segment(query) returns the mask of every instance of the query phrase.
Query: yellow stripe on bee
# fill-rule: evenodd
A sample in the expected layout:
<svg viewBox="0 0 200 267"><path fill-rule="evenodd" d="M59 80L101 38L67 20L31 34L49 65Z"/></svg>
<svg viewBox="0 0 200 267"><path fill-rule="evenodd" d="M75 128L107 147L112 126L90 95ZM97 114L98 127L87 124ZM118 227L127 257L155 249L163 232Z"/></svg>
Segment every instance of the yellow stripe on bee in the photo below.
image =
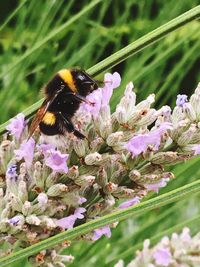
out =
<svg viewBox="0 0 200 267"><path fill-rule="evenodd" d="M67 84L72 91L76 93L77 91L76 85L75 85L73 77L71 71L68 69L62 69L64 70L60 70L58 73L59 75L66 84L67 82Z"/></svg>
<svg viewBox="0 0 200 267"><path fill-rule="evenodd" d="M46 113L43 118L42 120L45 124L50 125L54 125L56 120L56 118L54 114L50 112L46 112Z"/></svg>

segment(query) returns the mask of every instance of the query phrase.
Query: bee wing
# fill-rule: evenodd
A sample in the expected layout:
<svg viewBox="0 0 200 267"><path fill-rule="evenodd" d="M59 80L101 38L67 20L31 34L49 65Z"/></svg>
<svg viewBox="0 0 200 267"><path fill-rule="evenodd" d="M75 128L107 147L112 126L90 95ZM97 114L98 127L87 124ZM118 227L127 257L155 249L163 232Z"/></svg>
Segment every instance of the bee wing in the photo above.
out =
<svg viewBox="0 0 200 267"><path fill-rule="evenodd" d="M28 139L31 137L39 125L43 118L45 114L46 113L49 106L52 102L53 101L48 101L46 99L38 110L30 126L29 130L29 134Z"/></svg>

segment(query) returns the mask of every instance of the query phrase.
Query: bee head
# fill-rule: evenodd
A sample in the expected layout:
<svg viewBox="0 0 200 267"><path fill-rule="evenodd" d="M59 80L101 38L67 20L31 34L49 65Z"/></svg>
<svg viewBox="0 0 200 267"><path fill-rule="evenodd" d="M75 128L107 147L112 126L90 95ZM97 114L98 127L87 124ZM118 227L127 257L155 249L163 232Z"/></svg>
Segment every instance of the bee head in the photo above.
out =
<svg viewBox="0 0 200 267"><path fill-rule="evenodd" d="M84 71L82 70L74 70L72 71L74 79L74 80L77 86L78 90L81 95L85 96L97 89L99 86L98 87L98 82L94 80L91 76Z"/></svg>

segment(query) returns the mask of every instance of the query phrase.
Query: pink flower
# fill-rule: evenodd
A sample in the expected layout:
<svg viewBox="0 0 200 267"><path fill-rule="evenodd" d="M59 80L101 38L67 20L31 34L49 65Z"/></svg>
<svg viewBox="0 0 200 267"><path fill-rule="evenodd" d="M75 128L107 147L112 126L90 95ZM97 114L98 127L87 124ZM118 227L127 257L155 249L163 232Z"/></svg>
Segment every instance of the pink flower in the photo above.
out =
<svg viewBox="0 0 200 267"><path fill-rule="evenodd" d="M69 156L69 154L62 154L61 152L54 149L50 149L49 151L48 149L48 155L45 156L45 164L49 167L55 172L63 173L67 173L68 172L68 168L66 162Z"/></svg>
<svg viewBox="0 0 200 267"><path fill-rule="evenodd" d="M11 120L9 124L6 128L6 130L7 130L18 139L19 139L24 129L25 125L25 118L24 114L20 113L14 118L12 119Z"/></svg>
<svg viewBox="0 0 200 267"><path fill-rule="evenodd" d="M121 209L127 208L135 205L139 203L140 202L140 198L137 196L120 204L118 208Z"/></svg>
<svg viewBox="0 0 200 267"><path fill-rule="evenodd" d="M170 250L167 248L159 248L153 253L153 257L156 263L156 264L167 267L168 265L169 267L170 261L172 256Z"/></svg>
<svg viewBox="0 0 200 267"><path fill-rule="evenodd" d="M109 225L105 225L107 226L104 226L95 230L94 229L93 235L94 233L92 240L96 241L97 240L103 235L107 236L109 239L111 236L111 231Z"/></svg>
<svg viewBox="0 0 200 267"><path fill-rule="evenodd" d="M27 169L28 167L29 169L31 165L33 160L34 154L35 142L33 138L30 138L27 142L26 140L22 142L19 149L18 150L14 150L14 152L16 156L19 159L17 160L21 160L23 158L25 161Z"/></svg>
<svg viewBox="0 0 200 267"><path fill-rule="evenodd" d="M126 149L131 152L132 156L133 157L134 157L146 151L149 145L153 146L154 150L158 150L159 146L160 146L161 138L162 134L167 130L171 128L171 124L167 122L165 122L161 124L160 127L151 131L147 134L139 134L133 137L125 146Z"/></svg>
<svg viewBox="0 0 200 267"><path fill-rule="evenodd" d="M74 225L76 220L79 219L83 219L84 217L84 215L82 213L86 212L86 209L84 208L77 208L74 213L73 215L70 215L61 219L57 220L56 224L60 227L66 229L72 229Z"/></svg>

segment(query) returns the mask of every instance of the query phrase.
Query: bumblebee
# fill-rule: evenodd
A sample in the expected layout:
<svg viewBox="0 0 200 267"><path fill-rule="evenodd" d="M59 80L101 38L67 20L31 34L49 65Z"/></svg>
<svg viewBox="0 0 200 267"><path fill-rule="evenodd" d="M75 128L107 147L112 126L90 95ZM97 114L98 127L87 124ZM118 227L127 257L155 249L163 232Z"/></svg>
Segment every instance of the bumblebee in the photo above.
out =
<svg viewBox="0 0 200 267"><path fill-rule="evenodd" d="M91 104L95 104L90 102L86 98L86 96L98 88L99 82L93 79L89 74L82 70L75 68L71 69L65 69L61 70L48 82L44 88L45 99L41 106L38 110L30 126L29 131L29 139L38 127L43 134L48 135L65 135L66 132L73 133L76 137L81 138L86 137L77 129L76 129L71 120L73 116L78 109L81 102L85 102Z"/></svg>

